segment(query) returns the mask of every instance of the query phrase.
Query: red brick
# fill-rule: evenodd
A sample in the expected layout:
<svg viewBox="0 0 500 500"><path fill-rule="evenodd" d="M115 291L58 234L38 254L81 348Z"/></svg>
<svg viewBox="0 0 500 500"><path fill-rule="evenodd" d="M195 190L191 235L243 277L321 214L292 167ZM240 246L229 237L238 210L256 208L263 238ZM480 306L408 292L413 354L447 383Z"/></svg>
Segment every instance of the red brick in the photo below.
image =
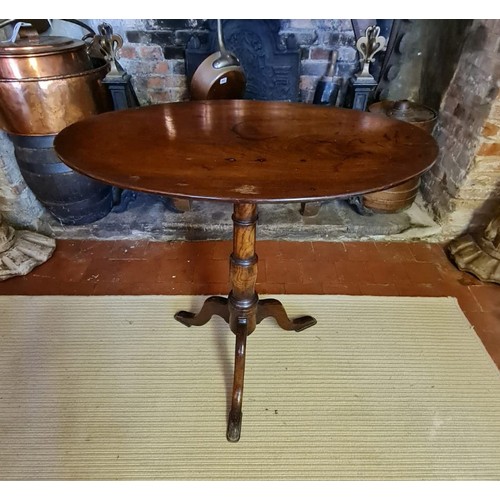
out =
<svg viewBox="0 0 500 500"><path fill-rule="evenodd" d="M217 283L192 283L188 285L190 285L191 293L189 294L196 295L216 295L227 296L229 290L227 284Z"/></svg>
<svg viewBox="0 0 500 500"><path fill-rule="evenodd" d="M77 257L66 254L54 253L50 259L41 265L33 269L32 275L38 277L48 277L59 280L61 282L79 282L91 264L91 259L81 254Z"/></svg>
<svg viewBox="0 0 500 500"><path fill-rule="evenodd" d="M492 143L483 143L479 150L477 154L479 156L500 156L500 143L496 142Z"/></svg>
<svg viewBox="0 0 500 500"><path fill-rule="evenodd" d="M500 133L500 127L497 125L490 122L486 122L484 125L483 129L482 134L484 137L493 137Z"/></svg>
<svg viewBox="0 0 500 500"><path fill-rule="evenodd" d="M349 284L353 283L357 285L363 280L363 275L364 273L363 266L360 266L359 263L347 261L339 261L335 263L336 270L339 284Z"/></svg>
<svg viewBox="0 0 500 500"><path fill-rule="evenodd" d="M395 284L380 284L364 283L360 283L359 287L362 294L372 296L399 296L399 290Z"/></svg>
<svg viewBox="0 0 500 500"><path fill-rule="evenodd" d="M197 241L193 242L188 242L184 244L185 255L189 258L193 258L200 257L204 259L212 259L214 256L214 242L210 241Z"/></svg>
<svg viewBox="0 0 500 500"><path fill-rule="evenodd" d="M477 332L483 330L488 331L495 332L498 337L498 341L500 344L500 314L496 313L476 312L469 311L465 312L466 316Z"/></svg>
<svg viewBox="0 0 500 500"><path fill-rule="evenodd" d="M158 60L163 59L163 52L161 48L162 47L152 45L152 46L147 45L149 46L140 46L139 49L139 54L142 59L149 59Z"/></svg>
<svg viewBox="0 0 500 500"><path fill-rule="evenodd" d="M285 283L284 288L285 286L285 293L290 294L323 294L323 288L321 282L314 282L312 283L306 283L308 284L300 283Z"/></svg>
<svg viewBox="0 0 500 500"><path fill-rule="evenodd" d="M347 253L345 244L341 242L316 242L316 241L312 243L313 247L313 259L317 262L321 263L326 262L335 262L341 260L347 260Z"/></svg>
<svg viewBox="0 0 500 500"><path fill-rule="evenodd" d="M480 305L482 311L487 311L496 312L500 313L500 285L490 284L492 285L487 284L479 286L471 286L470 289L472 294L476 299ZM500 324L499 326L499 332L500 330Z"/></svg>
<svg viewBox="0 0 500 500"><path fill-rule="evenodd" d="M145 259L145 253L148 247L148 241L121 240L119 241L114 241L109 253L109 258L112 259L132 260L135 259Z"/></svg>
<svg viewBox="0 0 500 500"><path fill-rule="evenodd" d="M134 59L138 58L138 52L135 46L129 45L125 45L120 49L119 53L119 57L125 59Z"/></svg>
<svg viewBox="0 0 500 500"><path fill-rule="evenodd" d="M279 242L275 241L262 240L262 241L257 240L256 245L256 252L260 260L269 258L274 259L279 253Z"/></svg>
<svg viewBox="0 0 500 500"><path fill-rule="evenodd" d="M56 240L56 249L53 255L55 257L60 255L69 256L70 258L74 258L76 254L80 253L80 246L81 240Z"/></svg>
<svg viewBox="0 0 500 500"><path fill-rule="evenodd" d="M196 265L197 264L184 259L173 259L169 260L162 260L157 264L156 269L157 277L155 281L175 284L182 283L192 283L194 279ZM200 280L199 281L207 282L202 280L202 276L199 276Z"/></svg>
<svg viewBox="0 0 500 500"><path fill-rule="evenodd" d="M212 259L226 259L229 263L229 258L232 252L233 248L233 244L232 240L226 240L222 241L215 241L211 243L213 248L212 253Z"/></svg>
<svg viewBox="0 0 500 500"><path fill-rule="evenodd" d="M310 59L330 60L330 50L327 50L323 48L317 47L311 47L309 53Z"/></svg>
<svg viewBox="0 0 500 500"><path fill-rule="evenodd" d="M308 285L316 283L320 288L322 283L330 283L338 281L338 275L334 262L328 261L319 266L317 261L304 261L300 263L302 270L302 283Z"/></svg>
<svg viewBox="0 0 500 500"><path fill-rule="evenodd" d="M471 311L474 312L478 312L482 311L481 307L479 303L471 291L475 287L469 287L455 282L443 281L440 288L448 296L457 298L460 308L465 312Z"/></svg>
<svg viewBox="0 0 500 500"><path fill-rule="evenodd" d="M466 286L479 286L483 284L482 282L473 275L467 272L459 270L454 264L448 261L439 266L439 270L444 280L454 283L460 284Z"/></svg>
<svg viewBox="0 0 500 500"><path fill-rule="evenodd" d="M154 65L154 67L152 71L153 74L160 74L164 75L168 73L169 67L167 62L165 61L160 61Z"/></svg>
<svg viewBox="0 0 500 500"><path fill-rule="evenodd" d="M310 260L313 254L313 246L311 242L299 242L279 241L278 246L279 249L277 257L284 259L293 259L297 261Z"/></svg>
<svg viewBox="0 0 500 500"><path fill-rule="evenodd" d="M75 256L78 258L82 257L82 255L90 259L95 259L108 258L112 250L115 241L84 240L78 241L78 252Z"/></svg>
<svg viewBox="0 0 500 500"><path fill-rule="evenodd" d="M166 83L163 77L157 76L153 76L147 79L147 81L146 86L147 84L147 89L158 90L162 90L166 88Z"/></svg>
<svg viewBox="0 0 500 500"><path fill-rule="evenodd" d="M189 247L189 243L181 242L149 242L146 248L145 247L143 258L148 260L158 258L162 260L170 260L179 259L183 261L187 260L187 256Z"/></svg>
<svg viewBox="0 0 500 500"><path fill-rule="evenodd" d="M416 283L423 283L434 284L442 281L442 276L440 272L440 268L433 263L421 262L415 262L405 266L405 270L411 282Z"/></svg>
<svg viewBox="0 0 500 500"><path fill-rule="evenodd" d="M0 295L49 295L60 294L62 283L58 280L52 277L40 277L29 274L28 276L14 277L0 283ZM79 287L82 283L77 283Z"/></svg>
<svg viewBox="0 0 500 500"><path fill-rule="evenodd" d="M264 282L262 283L258 283L256 287L257 292L259 295L280 294L285 294L285 285L282 283L276 283Z"/></svg>
<svg viewBox="0 0 500 500"><path fill-rule="evenodd" d="M441 286L428 284L424 283L397 283L396 286L401 296L422 297L439 297L448 296L447 292L443 290Z"/></svg>
<svg viewBox="0 0 500 500"><path fill-rule="evenodd" d="M276 259L272 260L266 259L266 272L267 280L273 283L302 283L302 272L301 268L296 261L290 259L286 260Z"/></svg>
<svg viewBox="0 0 500 500"><path fill-rule="evenodd" d="M195 283L218 283L229 284L229 260L223 259L219 260L211 260L196 262L194 269L194 273L191 280Z"/></svg>
<svg viewBox="0 0 500 500"><path fill-rule="evenodd" d="M355 282L348 283L323 283L323 291L325 294L338 295L362 295L359 284Z"/></svg>
<svg viewBox="0 0 500 500"><path fill-rule="evenodd" d="M409 245L410 250L414 257L416 261L421 262L428 262L437 263L443 261L447 261L447 257L445 252L442 246L438 244L433 244L422 242L416 242Z"/></svg>
<svg viewBox="0 0 500 500"><path fill-rule="evenodd" d="M100 281L95 284L94 295L159 295L168 294L166 283L146 282L135 282L133 283L125 281L115 281L111 282L107 281Z"/></svg>
<svg viewBox="0 0 500 500"><path fill-rule="evenodd" d="M406 243L398 242L376 242L375 245L382 259L383 260L389 262L411 262L415 260L415 259L410 249L410 244Z"/></svg>
<svg viewBox="0 0 500 500"><path fill-rule="evenodd" d="M346 251L346 256L347 260L355 262L364 262L376 260L380 260L381 256L374 242L345 242L344 244Z"/></svg>
<svg viewBox="0 0 500 500"><path fill-rule="evenodd" d="M409 276L407 271L411 264L399 262L393 262L377 261L375 260L370 262L356 263L360 270L360 283L381 284L411 283Z"/></svg>

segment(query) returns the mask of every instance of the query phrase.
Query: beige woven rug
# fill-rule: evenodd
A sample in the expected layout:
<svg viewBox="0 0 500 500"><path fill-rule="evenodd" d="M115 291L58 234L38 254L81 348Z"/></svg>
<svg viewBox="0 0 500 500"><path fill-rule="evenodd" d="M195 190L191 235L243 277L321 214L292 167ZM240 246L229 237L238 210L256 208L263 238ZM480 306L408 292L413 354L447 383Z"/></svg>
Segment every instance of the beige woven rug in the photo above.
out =
<svg viewBox="0 0 500 500"><path fill-rule="evenodd" d="M242 437L239 443L228 443L225 438L226 417L232 380L234 336L218 317L203 327L186 328L172 319L178 309L197 309L204 298L184 296L48 297L0 297L0 479L360 479L500 479L500 375L453 298L278 296L292 315L313 314L319 324L301 333L284 332L270 319L263 321L248 340Z"/></svg>

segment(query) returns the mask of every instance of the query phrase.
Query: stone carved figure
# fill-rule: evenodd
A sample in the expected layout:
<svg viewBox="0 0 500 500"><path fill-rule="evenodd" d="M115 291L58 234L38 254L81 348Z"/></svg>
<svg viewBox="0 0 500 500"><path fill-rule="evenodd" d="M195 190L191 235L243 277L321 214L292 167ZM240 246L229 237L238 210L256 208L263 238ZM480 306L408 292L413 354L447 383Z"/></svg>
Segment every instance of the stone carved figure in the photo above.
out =
<svg viewBox="0 0 500 500"><path fill-rule="evenodd" d="M32 269L48 260L54 252L56 244L54 239L40 234L25 230L17 231L6 223L0 213L0 281L16 276L25 275L29 273Z"/></svg>
<svg viewBox="0 0 500 500"><path fill-rule="evenodd" d="M469 272L473 274L483 281L491 282L500 284L500 214L499 214L491 220L481 237L476 239L472 236L468 234L461 236L450 243L448 250L452 258L461 270Z"/></svg>

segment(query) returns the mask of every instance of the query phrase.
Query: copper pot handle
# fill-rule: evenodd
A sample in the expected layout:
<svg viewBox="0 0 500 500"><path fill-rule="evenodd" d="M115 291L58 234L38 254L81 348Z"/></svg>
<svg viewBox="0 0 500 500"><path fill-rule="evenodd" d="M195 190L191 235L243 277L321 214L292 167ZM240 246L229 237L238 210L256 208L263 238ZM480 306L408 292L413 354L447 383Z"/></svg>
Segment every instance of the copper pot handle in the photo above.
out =
<svg viewBox="0 0 500 500"><path fill-rule="evenodd" d="M20 21L15 24L11 37L3 42L0 43L13 43L19 38L38 39L39 37L38 33L34 27L30 24L25 22Z"/></svg>

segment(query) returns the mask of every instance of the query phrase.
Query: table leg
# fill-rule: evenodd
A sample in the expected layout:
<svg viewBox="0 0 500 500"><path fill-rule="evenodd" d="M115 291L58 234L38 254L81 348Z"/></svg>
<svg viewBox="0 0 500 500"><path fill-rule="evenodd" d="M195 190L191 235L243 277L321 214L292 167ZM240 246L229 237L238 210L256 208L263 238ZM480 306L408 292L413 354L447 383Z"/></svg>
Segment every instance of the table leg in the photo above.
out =
<svg viewBox="0 0 500 500"><path fill-rule="evenodd" d="M256 204L235 204L233 216L233 251L230 258L230 278L232 287L228 300L230 316L230 327L236 337L234 372L231 409L228 420L227 439L234 442L239 440L241 431L242 405L246 347L246 337L254 331L256 324L258 297L255 291L255 285L257 274L257 256L255 252L255 247L257 212Z"/></svg>
<svg viewBox="0 0 500 500"><path fill-rule="evenodd" d="M288 331L293 330L298 332L310 327L317 323L316 319L310 316L304 316L291 320L288 316L281 302L275 299L264 299L258 301L257 318L257 325L264 319L268 317L273 317L281 328Z"/></svg>
<svg viewBox="0 0 500 500"><path fill-rule="evenodd" d="M231 408L228 419L227 436L228 441L235 442L239 440L241 431L243 389L244 381L246 346L246 338L255 330L256 324L268 317L274 317L281 329L300 331L316 324L316 320L310 316L305 316L290 320L282 304L278 300L270 299L259 300L255 288L257 273L257 257L255 250L257 211L257 206L252 203L240 203L234 205L233 220L233 250L230 257L230 271L231 291L228 298L214 296L207 299L198 314L184 311L177 312L175 319L187 326L197 326L205 324L214 315L218 315L228 322L232 331L236 336L234 371Z"/></svg>
<svg viewBox="0 0 500 500"><path fill-rule="evenodd" d="M205 301L199 313L195 314L191 312L184 311L180 311L175 314L174 318L186 326L201 326L207 323L213 315L217 315L223 318L228 324L229 320L228 298L216 296L212 296Z"/></svg>

